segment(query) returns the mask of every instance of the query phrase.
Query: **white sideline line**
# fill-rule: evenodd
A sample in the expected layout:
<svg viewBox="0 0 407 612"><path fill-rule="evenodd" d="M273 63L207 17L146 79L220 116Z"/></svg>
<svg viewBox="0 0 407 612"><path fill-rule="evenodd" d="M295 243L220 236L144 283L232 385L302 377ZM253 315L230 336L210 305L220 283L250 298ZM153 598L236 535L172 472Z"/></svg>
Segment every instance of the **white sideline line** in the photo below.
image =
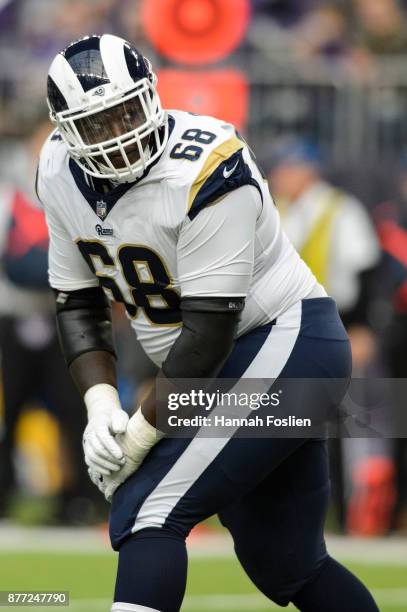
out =
<svg viewBox="0 0 407 612"><path fill-rule="evenodd" d="M29 528L14 525L5 521L0 521L0 553L12 553L23 552L44 553L51 552L57 555L69 553L88 555L92 554L113 555L110 545L107 532L93 528ZM402 566L407 566L407 537L400 536L372 539L353 538L328 534L326 539L329 553L340 561L348 562L359 562L371 565L383 565L388 564ZM188 542L188 552L191 558L197 559L204 558L230 558L234 556L232 540L229 535L223 531L195 538Z"/></svg>
<svg viewBox="0 0 407 612"><path fill-rule="evenodd" d="M242 610L246 611L255 608L259 610L281 610L281 607L274 604L261 595L255 593L251 594L225 594L203 595L192 595L186 597L182 608L182 612L191 612L198 610L238 611ZM394 607L407 604L407 588L380 588L372 590L373 595L379 605L385 605L389 607ZM108 612L110 603L107 599L83 599L81 600L71 600L69 609L79 612Z"/></svg>

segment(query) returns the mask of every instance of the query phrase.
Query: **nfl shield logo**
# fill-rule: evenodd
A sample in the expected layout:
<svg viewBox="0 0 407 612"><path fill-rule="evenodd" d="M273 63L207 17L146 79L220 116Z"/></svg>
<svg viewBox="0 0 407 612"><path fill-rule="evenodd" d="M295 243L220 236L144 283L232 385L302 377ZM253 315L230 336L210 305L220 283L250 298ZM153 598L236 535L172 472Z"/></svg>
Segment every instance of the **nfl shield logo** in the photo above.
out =
<svg viewBox="0 0 407 612"><path fill-rule="evenodd" d="M99 218L103 219L106 217L107 211L107 204L105 201L101 200L96 202L96 213Z"/></svg>

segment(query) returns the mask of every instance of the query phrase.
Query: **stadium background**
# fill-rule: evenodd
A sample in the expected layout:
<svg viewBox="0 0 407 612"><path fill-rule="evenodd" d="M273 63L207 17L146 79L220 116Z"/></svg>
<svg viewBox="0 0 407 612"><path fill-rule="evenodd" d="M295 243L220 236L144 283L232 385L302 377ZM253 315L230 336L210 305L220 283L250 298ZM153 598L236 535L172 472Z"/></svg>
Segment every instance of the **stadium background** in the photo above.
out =
<svg viewBox="0 0 407 612"><path fill-rule="evenodd" d="M363 252L355 251L351 282L356 284L353 300L344 305L342 314L353 337L356 376L406 376L407 320L407 119L407 2L391 0L145 0L0 0L0 345L3 367L10 388L1 407L0 447L0 589L70 589L74 610L107 610L113 584L115 557L109 551L105 525L108 509L89 484L81 462L80 433L83 422L82 408L59 367L51 303L46 285L46 238L40 213L32 207L36 155L49 127L44 99L47 68L53 56L70 41L90 33L111 32L133 41L152 61L157 70L163 106L218 116L234 123L250 143L271 182L271 189L284 217L289 194L276 192L278 169L288 168L287 181L294 181L296 170L311 172L345 199L351 197L363 211L362 227L371 234ZM374 591L382 610L407 610L406 448L402 441L369 442L354 440L331 444L333 499L328 524L333 552L356 569ZM191 535L191 573L185 610L260 610L271 608L253 589L231 556L230 542L214 520ZM116 315L121 395L124 405L131 412L143 388L143 381L154 373L131 334L120 309ZM325 217L317 227L324 240L309 241L303 252L327 285L334 228ZM335 242L335 249L351 252L358 235L357 231ZM337 214L346 217L346 205Z"/></svg>

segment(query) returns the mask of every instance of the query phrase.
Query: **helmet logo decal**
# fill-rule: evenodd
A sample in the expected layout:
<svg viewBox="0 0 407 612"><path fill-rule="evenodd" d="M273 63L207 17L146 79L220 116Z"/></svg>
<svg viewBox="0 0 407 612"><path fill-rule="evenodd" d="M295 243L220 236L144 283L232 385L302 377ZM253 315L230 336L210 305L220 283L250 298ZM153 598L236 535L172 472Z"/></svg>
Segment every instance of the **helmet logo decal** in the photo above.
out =
<svg viewBox="0 0 407 612"><path fill-rule="evenodd" d="M104 96L105 94L105 88L103 87L99 87L93 92L92 96Z"/></svg>

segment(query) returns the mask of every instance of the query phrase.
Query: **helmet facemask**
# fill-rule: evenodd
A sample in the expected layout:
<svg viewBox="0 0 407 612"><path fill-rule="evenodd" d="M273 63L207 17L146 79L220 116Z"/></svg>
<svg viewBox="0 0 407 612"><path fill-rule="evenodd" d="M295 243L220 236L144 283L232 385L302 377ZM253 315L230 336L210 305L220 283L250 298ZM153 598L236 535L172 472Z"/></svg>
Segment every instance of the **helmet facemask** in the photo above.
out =
<svg viewBox="0 0 407 612"><path fill-rule="evenodd" d="M109 83L88 92L84 106L57 112L51 111L51 119L57 126L68 147L69 153L86 173L97 178L108 179L114 182L128 182L139 178L149 166L162 154L168 139L168 125L166 113L162 109L155 87L156 79L154 74L153 82L148 78L141 79L127 92L119 91Z"/></svg>

